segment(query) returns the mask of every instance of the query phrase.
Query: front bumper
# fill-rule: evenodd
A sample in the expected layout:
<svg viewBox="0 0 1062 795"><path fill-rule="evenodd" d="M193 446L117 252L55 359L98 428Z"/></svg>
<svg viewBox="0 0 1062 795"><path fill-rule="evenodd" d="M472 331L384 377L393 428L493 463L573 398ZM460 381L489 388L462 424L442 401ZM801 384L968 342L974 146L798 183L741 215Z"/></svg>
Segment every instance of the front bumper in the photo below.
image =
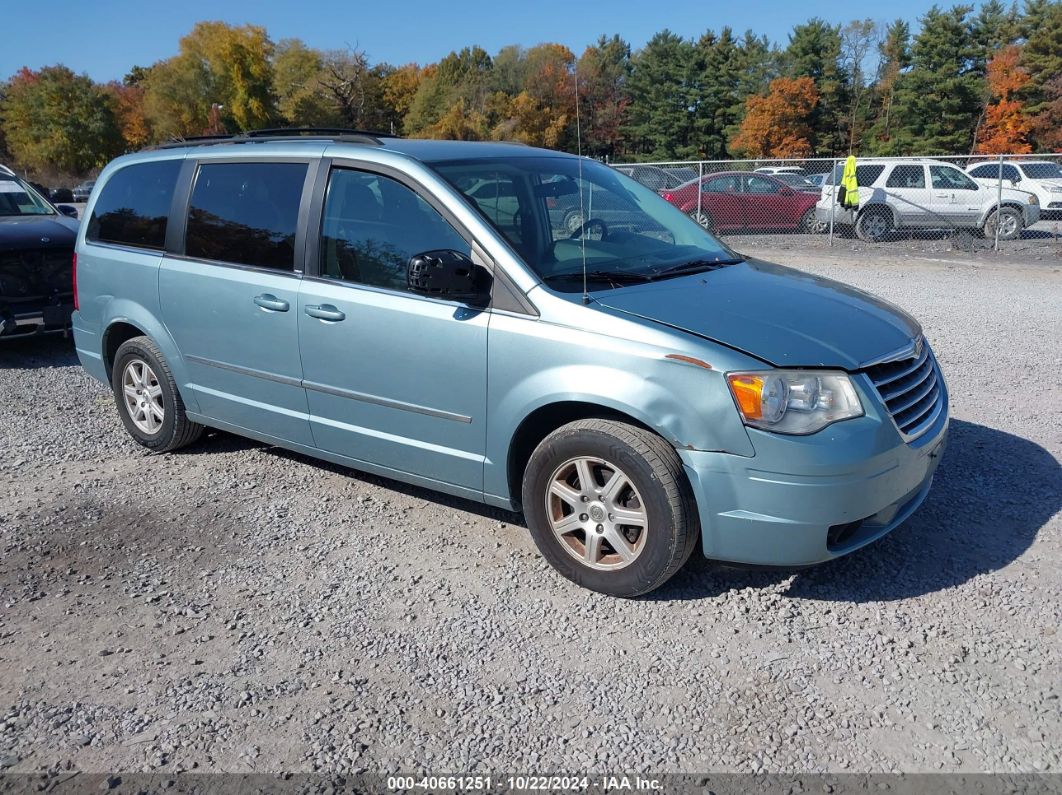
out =
<svg viewBox="0 0 1062 795"><path fill-rule="evenodd" d="M866 417L840 422L810 436L786 436L749 429L756 455L749 457L713 452L678 450L699 506L703 553L707 558L738 563L775 566L806 566L833 559L873 542L904 522L924 502L946 443L948 420L946 396L944 409L932 428L912 443L904 444L890 418L869 409Z"/></svg>

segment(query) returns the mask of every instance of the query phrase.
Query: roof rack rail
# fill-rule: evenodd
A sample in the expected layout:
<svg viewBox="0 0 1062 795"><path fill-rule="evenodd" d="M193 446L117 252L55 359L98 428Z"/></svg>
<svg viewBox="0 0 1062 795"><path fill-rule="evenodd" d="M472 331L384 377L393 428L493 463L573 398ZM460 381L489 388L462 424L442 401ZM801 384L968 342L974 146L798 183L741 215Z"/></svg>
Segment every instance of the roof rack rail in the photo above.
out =
<svg viewBox="0 0 1062 795"><path fill-rule="evenodd" d="M253 130L232 134L192 136L177 138L154 147L160 149L181 148L191 146L202 146L231 143L236 144L259 143L267 141L324 140L376 144L382 144L381 138L396 138L388 133L374 132L343 128L317 127L299 127L297 128L269 128Z"/></svg>

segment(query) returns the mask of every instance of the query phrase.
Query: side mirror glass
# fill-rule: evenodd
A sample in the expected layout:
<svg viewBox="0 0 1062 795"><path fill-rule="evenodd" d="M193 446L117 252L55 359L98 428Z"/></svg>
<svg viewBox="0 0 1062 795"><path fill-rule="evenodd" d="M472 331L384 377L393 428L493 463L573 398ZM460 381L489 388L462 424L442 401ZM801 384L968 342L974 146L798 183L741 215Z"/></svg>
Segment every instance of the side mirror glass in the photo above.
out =
<svg viewBox="0 0 1062 795"><path fill-rule="evenodd" d="M62 215L73 218L78 218L78 210L72 206L64 204L59 204L56 208Z"/></svg>
<svg viewBox="0 0 1062 795"><path fill-rule="evenodd" d="M489 296L489 274L463 253L455 250L434 250L415 255L410 258L407 267L407 286L411 292L425 296L464 301L471 303L483 301Z"/></svg>

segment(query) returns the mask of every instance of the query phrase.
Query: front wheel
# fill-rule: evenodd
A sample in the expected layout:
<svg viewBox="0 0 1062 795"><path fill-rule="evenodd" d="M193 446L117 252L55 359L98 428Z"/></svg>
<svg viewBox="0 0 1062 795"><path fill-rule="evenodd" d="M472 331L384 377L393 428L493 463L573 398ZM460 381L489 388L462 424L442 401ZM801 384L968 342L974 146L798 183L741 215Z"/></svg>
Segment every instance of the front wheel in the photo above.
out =
<svg viewBox="0 0 1062 795"><path fill-rule="evenodd" d="M651 591L664 583L688 560L699 536L699 524L693 499L676 451L661 438L641 428L612 420L593 419L573 422L551 433L534 451L525 472L522 493L525 516L539 552L564 576L585 588L617 597L633 597Z"/></svg>
<svg viewBox="0 0 1062 795"><path fill-rule="evenodd" d="M984 224L983 233L986 238L994 238L996 234L996 224L999 228L998 232L1000 240L1012 240L1019 237L1024 227L1023 219L1020 212L1010 207L1004 207L1000 210L990 213Z"/></svg>
<svg viewBox="0 0 1062 795"><path fill-rule="evenodd" d="M141 336L126 341L117 350L112 369L112 387L120 416L128 432L141 445L155 452L168 452L192 443L202 434L204 427L188 419L174 379L162 354L149 337Z"/></svg>

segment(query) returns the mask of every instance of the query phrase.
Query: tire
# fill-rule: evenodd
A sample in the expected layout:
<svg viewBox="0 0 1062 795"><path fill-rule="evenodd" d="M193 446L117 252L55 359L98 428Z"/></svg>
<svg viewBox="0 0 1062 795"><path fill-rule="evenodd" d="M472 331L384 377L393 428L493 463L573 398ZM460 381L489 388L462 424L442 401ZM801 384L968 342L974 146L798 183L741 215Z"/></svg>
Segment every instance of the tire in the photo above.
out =
<svg viewBox="0 0 1062 795"><path fill-rule="evenodd" d="M708 212L703 209L699 211L695 210L689 212L688 215L693 221L710 233L714 233L715 230L713 221Z"/></svg>
<svg viewBox="0 0 1062 795"><path fill-rule="evenodd" d="M1019 211L1011 207L1004 207L1000 210L990 213L986 219L983 228L983 234L986 239L994 239L996 233L995 229L998 214L1000 227L999 234L999 240L1012 240L1020 237L1024 226L1024 219Z"/></svg>
<svg viewBox="0 0 1062 795"><path fill-rule="evenodd" d="M894 226L891 214L887 210L871 209L862 213L856 221L855 232L859 239L868 242L880 242L886 239L890 233L894 231Z"/></svg>
<svg viewBox="0 0 1062 795"><path fill-rule="evenodd" d="M522 494L525 517L539 551L559 573L584 588L617 597L631 598L653 590L669 580L687 561L700 537L698 516L692 493L675 450L659 436L636 426L613 420L589 419L568 423L547 436L533 452L524 474ZM640 515L641 526L622 522ZM622 483L610 498L607 486ZM594 483L584 489L584 474Z"/></svg>
<svg viewBox="0 0 1062 795"><path fill-rule="evenodd" d="M564 218L563 224L565 229L569 234L573 234L583 227L584 222L582 214L578 211L570 211Z"/></svg>
<svg viewBox="0 0 1062 795"><path fill-rule="evenodd" d="M818 234L825 231L823 223L817 220L816 216L815 209L811 208L804 213L800 220L797 232L805 234Z"/></svg>
<svg viewBox="0 0 1062 795"><path fill-rule="evenodd" d="M126 341L117 350L112 369L111 384L120 416L128 432L141 445L154 452L167 452L181 448L197 440L205 430L203 426L188 419L183 402L171 372L163 356L155 344L147 336L139 336Z"/></svg>

